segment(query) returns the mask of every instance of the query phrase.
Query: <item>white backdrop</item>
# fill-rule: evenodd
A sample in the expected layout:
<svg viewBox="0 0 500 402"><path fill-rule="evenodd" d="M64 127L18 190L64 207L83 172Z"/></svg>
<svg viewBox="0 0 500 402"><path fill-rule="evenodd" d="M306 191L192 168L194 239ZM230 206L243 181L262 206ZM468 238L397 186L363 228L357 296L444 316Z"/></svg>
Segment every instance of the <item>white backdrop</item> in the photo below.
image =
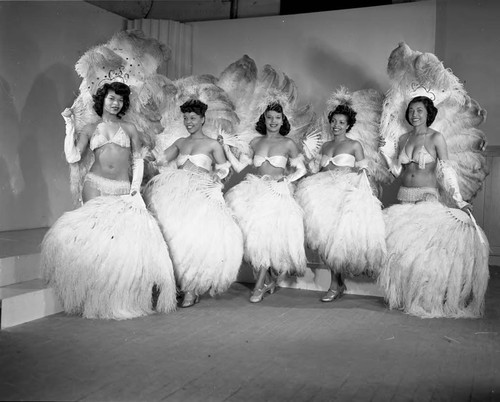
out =
<svg viewBox="0 0 500 402"><path fill-rule="evenodd" d="M401 41L405 41L412 49L428 52L435 52L436 2L434 0L393 5L305 14L193 23L193 74L209 73L218 76L229 64L246 54L255 60L259 68L266 64L270 64L284 72L297 83L301 101L310 103L318 113L322 112L330 93L342 84L352 91L370 87L385 92L388 88L386 69L389 54Z"/></svg>

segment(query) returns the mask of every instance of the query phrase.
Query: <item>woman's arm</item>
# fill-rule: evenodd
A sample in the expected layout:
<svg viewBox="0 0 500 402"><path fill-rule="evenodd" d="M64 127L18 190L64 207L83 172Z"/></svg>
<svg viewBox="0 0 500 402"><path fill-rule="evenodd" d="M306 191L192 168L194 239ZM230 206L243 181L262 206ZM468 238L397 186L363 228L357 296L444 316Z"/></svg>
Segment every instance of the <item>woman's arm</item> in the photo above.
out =
<svg viewBox="0 0 500 402"><path fill-rule="evenodd" d="M252 163L252 161L250 157L244 154L241 155L239 160L236 156L235 156L228 145L224 144L223 148L225 152L225 154L230 163L237 173L239 173ZM252 145L252 141L251 144L249 145Z"/></svg>
<svg viewBox="0 0 500 402"><path fill-rule="evenodd" d="M368 175L368 159L365 158L364 151L360 142L356 141L354 144L355 167L359 169L359 172L362 172L364 170Z"/></svg>
<svg viewBox="0 0 500 402"><path fill-rule="evenodd" d="M308 172L304 163L304 155L300 154L297 146L293 140L289 140L288 145L289 164L295 169L294 172L284 177L285 180L289 182L293 182L299 179L304 176Z"/></svg>
<svg viewBox="0 0 500 402"><path fill-rule="evenodd" d="M221 180L225 178L229 175L231 164L226 158L223 147L219 142L215 141L213 151L213 155L215 162L215 172Z"/></svg>
<svg viewBox="0 0 500 402"><path fill-rule="evenodd" d="M435 132L432 137L436 150L438 160L436 168L437 177L442 177L443 188L451 195L458 208L463 210L470 211L472 210L472 205L464 201L460 192L458 177L453 167L449 161L447 146L444 136L440 132Z"/></svg>
<svg viewBox="0 0 500 402"><path fill-rule="evenodd" d="M90 139L89 130L90 125L85 126L82 131L75 144L76 126L75 117L72 109L66 108L61 114L65 121L65 125L66 133L64 143L64 150L66 159L68 163L75 163L81 160L81 156L88 144Z"/></svg>
<svg viewBox="0 0 500 402"><path fill-rule="evenodd" d="M402 166L399 162L399 156L403 141L409 135L408 133L401 136L397 142L389 141L384 140L386 139L381 138L379 142L379 150L383 157L389 170L394 177L399 177L402 172Z"/></svg>
<svg viewBox="0 0 500 402"><path fill-rule="evenodd" d="M133 124L128 124L127 126L131 140L131 149L133 157L132 174L132 179L131 186L130 195L140 194L140 190L144 173L144 160L145 150L142 145L142 141L138 132L136 128Z"/></svg>
<svg viewBox="0 0 500 402"><path fill-rule="evenodd" d="M167 165L171 162L175 160L178 156L180 152L180 146L183 139L184 138L179 138L171 145L164 151L163 156L159 162L163 165Z"/></svg>
<svg viewBox="0 0 500 402"><path fill-rule="evenodd" d="M309 171L313 174L317 173L320 171L321 167L321 161L323 157L323 155L326 155L326 150L329 143L330 142L327 142L323 143L318 153L317 152L313 159L308 162Z"/></svg>
<svg viewBox="0 0 500 402"><path fill-rule="evenodd" d="M90 125L88 125L83 128L81 132L77 142L76 143L76 149L78 150L78 154L81 155L84 153L89 143L91 137L95 128L94 124Z"/></svg>

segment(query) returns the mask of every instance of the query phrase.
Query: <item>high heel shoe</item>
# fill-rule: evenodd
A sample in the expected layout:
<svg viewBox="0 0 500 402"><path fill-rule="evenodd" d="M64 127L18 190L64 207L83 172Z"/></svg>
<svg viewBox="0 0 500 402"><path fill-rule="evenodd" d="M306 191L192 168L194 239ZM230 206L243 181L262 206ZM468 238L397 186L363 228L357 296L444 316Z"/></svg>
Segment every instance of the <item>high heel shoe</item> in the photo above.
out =
<svg viewBox="0 0 500 402"><path fill-rule="evenodd" d="M181 307L184 308L190 307L197 303L199 303L199 295L198 295L193 292L189 292L189 291L185 293L183 300L181 304Z"/></svg>
<svg viewBox="0 0 500 402"><path fill-rule="evenodd" d="M332 302L332 301L340 299L344 294L346 290L347 289L345 284L342 285L335 290L330 288L327 292L321 299L322 302Z"/></svg>
<svg viewBox="0 0 500 402"><path fill-rule="evenodd" d="M256 303L261 302L265 294L266 293L273 294L276 290L276 282L272 282L264 285L262 288L258 289L254 289L249 299L251 303Z"/></svg>

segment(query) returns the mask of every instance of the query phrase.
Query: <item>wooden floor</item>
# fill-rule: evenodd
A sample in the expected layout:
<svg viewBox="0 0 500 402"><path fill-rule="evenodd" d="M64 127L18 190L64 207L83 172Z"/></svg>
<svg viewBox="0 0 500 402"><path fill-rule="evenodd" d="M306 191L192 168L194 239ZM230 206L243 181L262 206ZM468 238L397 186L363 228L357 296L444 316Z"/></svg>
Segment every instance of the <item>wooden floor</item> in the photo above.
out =
<svg viewBox="0 0 500 402"><path fill-rule="evenodd" d="M500 401L500 269L494 267L488 289L486 316L478 320L454 319L421 319L386 309L381 298L349 295L335 303L320 303L320 292L283 288L259 304L248 303L249 285L237 283L225 294L215 299L204 297L196 306L166 315L157 315L125 321L106 321L90 320L58 314L0 332L0 400L77 401Z"/></svg>

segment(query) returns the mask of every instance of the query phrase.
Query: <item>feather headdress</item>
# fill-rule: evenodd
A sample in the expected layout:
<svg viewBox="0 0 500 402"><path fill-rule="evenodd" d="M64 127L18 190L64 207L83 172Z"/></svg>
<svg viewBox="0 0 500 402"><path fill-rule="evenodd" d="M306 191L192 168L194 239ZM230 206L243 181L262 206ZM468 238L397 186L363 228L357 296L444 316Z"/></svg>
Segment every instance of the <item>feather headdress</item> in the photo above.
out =
<svg viewBox="0 0 500 402"><path fill-rule="evenodd" d="M340 104L348 106L352 109L352 95L346 87L341 86L338 90L334 91L329 97L326 103L326 108L328 112L333 111L336 107L340 105Z"/></svg>
<svg viewBox="0 0 500 402"><path fill-rule="evenodd" d="M284 116L292 116L293 112L290 103L289 95L287 93L280 90L276 88L270 88L267 92L260 100L257 106L257 113L260 115L265 112L268 106L277 104L281 106L283 110Z"/></svg>

